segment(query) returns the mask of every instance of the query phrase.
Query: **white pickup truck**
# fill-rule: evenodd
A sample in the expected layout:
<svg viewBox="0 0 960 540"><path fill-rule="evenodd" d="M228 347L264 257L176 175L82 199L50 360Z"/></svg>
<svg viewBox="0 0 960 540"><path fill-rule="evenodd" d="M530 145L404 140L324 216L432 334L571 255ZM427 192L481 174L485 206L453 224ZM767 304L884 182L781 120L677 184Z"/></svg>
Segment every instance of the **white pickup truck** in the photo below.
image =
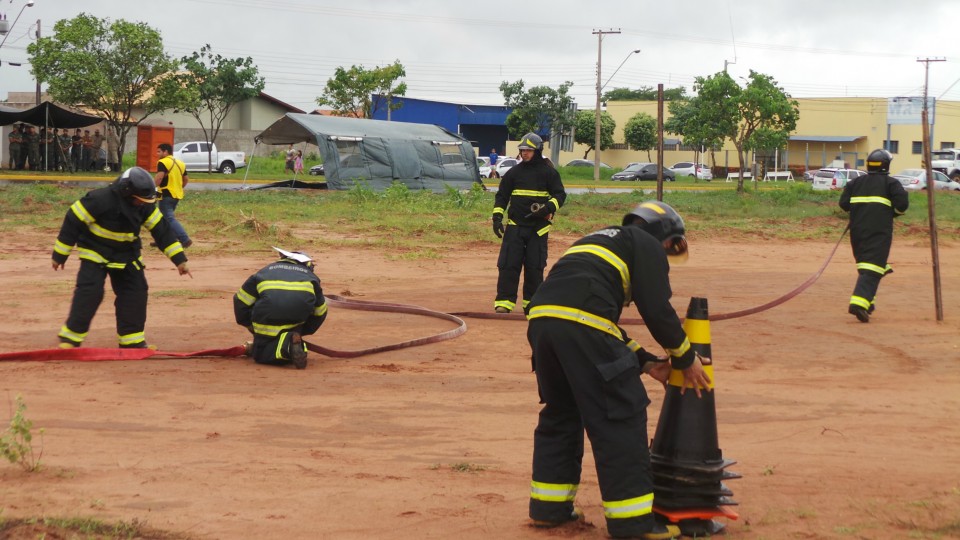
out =
<svg viewBox="0 0 960 540"><path fill-rule="evenodd" d="M955 182L960 182L960 150L956 149L943 149L931 151L931 169L939 171L947 175Z"/></svg>
<svg viewBox="0 0 960 540"><path fill-rule="evenodd" d="M238 169L246 166L245 152L236 152L218 151L215 143L209 143L201 141L179 142L173 146L174 157L184 162L187 171L196 171L205 172L209 170L208 164L212 164L212 168L224 174L233 174ZM208 155L208 148L212 148L212 152Z"/></svg>

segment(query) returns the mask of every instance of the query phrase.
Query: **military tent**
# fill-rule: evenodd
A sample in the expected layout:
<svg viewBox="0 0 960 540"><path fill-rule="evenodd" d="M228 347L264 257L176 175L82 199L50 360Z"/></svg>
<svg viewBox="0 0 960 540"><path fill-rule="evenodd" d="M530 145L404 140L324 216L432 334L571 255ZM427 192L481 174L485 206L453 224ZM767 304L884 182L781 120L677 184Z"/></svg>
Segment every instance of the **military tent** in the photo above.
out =
<svg viewBox="0 0 960 540"><path fill-rule="evenodd" d="M329 189L349 189L359 181L374 189L382 189L397 181L415 190L443 191L448 186L458 189L468 189L480 180L475 151L469 141L438 126L432 125L294 113L287 113L257 136L255 142L280 145L307 142L317 144L323 159L326 180Z"/></svg>
<svg viewBox="0 0 960 540"><path fill-rule="evenodd" d="M23 110L6 107L0 107L0 127L16 123L25 123L40 127L73 128L80 128L96 124L103 121L101 118L94 116L72 111L48 101L29 109Z"/></svg>

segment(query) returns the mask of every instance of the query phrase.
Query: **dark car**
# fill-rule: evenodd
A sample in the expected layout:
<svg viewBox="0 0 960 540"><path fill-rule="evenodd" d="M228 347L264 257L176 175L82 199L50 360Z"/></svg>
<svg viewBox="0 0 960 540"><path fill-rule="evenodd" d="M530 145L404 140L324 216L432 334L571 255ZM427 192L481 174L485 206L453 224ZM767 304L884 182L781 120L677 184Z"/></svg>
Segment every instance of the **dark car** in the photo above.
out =
<svg viewBox="0 0 960 540"><path fill-rule="evenodd" d="M641 162L630 165L624 170L612 175L611 179L617 181L657 180L657 164L653 163L645 163ZM669 169L661 167L664 181L675 181L676 177L675 173Z"/></svg>
<svg viewBox="0 0 960 540"><path fill-rule="evenodd" d="M567 167L594 167L595 163L594 161L582 159L575 159L564 165ZM612 167L602 162L599 164L600 168L612 169Z"/></svg>
<svg viewBox="0 0 960 540"><path fill-rule="evenodd" d="M319 165L312 166L309 170L309 174L312 175L325 175L324 170L324 165L322 164L317 164Z"/></svg>

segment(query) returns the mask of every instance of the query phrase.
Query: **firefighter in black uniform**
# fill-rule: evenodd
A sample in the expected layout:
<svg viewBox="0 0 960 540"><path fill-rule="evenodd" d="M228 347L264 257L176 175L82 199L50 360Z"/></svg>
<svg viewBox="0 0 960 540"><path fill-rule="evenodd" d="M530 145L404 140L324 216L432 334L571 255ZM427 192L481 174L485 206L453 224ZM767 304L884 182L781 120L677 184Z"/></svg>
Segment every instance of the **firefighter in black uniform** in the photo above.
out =
<svg viewBox="0 0 960 540"><path fill-rule="evenodd" d="M888 175L892 156L887 150L877 149L870 153L867 159L868 174L847 183L839 200L839 207L849 213L850 238L853 252L857 265L858 277L847 311L863 323L868 322L875 308L875 299L881 278L893 271L887 262L893 238L893 218L903 214L908 209L909 201L908 195L898 180Z"/></svg>
<svg viewBox="0 0 960 540"><path fill-rule="evenodd" d="M292 362L298 370L306 367L307 350L301 336L314 334L326 319L327 307L319 279L313 272L313 263L310 257L300 252L290 252L274 247L281 259L266 266L247 279L234 298L234 310L237 323L248 328L254 336L252 344L247 343L247 355L253 357L258 364L283 365Z"/></svg>
<svg viewBox="0 0 960 540"><path fill-rule="evenodd" d="M580 481L585 429L591 440L608 531L613 538L667 539L680 535L677 527L656 522L653 513L653 491L646 425L648 398L639 374L647 373L663 384L672 368L682 370L687 385L700 396L702 388L709 388L710 380L692 349L671 302L668 255L684 257L687 250L683 220L669 205L653 200L643 203L623 218L622 225L606 227L575 242L556 263L530 303L528 337L532 350L542 408L535 434L529 514L535 526L548 527L583 518L573 504ZM617 324L623 308L633 301L652 336L669 354L669 364L632 341Z"/></svg>
<svg viewBox="0 0 960 540"><path fill-rule="evenodd" d="M144 333L147 310L148 289L141 252L140 229L145 226L158 244L164 246L163 252L177 267L181 275L191 275L187 265L187 257L175 234L156 207L156 187L151 174L139 167L129 168L109 186L90 191L68 209L51 256L54 270L62 269L72 250L76 251L81 261L69 316L58 334L61 348L79 347L86 337L92 320L104 296L104 283L108 275L115 295L116 323L120 348L147 348Z"/></svg>
<svg viewBox="0 0 960 540"><path fill-rule="evenodd" d="M536 133L529 133L523 137L519 146L521 162L508 170L502 177L496 196L492 217L493 231L497 237L503 238L497 264L499 272L494 310L499 313L509 313L516 307L517 293L521 271L523 269L523 308L526 312L527 305L542 282L547 260L548 233L551 227L551 217L564 203L566 195L559 173L542 157L543 141ZM503 221L505 210L507 214L506 228Z"/></svg>

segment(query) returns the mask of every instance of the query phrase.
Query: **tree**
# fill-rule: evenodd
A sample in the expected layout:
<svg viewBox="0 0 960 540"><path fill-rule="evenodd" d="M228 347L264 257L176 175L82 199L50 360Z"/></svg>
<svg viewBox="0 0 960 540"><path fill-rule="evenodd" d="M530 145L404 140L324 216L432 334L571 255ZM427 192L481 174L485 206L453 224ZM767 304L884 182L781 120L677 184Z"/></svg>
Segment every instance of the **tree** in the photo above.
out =
<svg viewBox="0 0 960 540"><path fill-rule="evenodd" d="M165 54L160 33L143 23L132 23L121 19L113 22L82 13L72 19L57 21L52 36L39 39L28 47L33 74L39 82L47 84L49 93L55 100L68 105L88 107L103 116L117 135L121 157L125 147L125 138L129 130L156 112L171 108L177 102L179 93L173 86L160 84L163 77L169 75L177 64ZM132 113L138 105L143 111L135 119Z"/></svg>
<svg viewBox="0 0 960 540"><path fill-rule="evenodd" d="M396 84L399 79L406 76L405 69L397 59L393 64L368 70L361 66L352 65L348 71L341 67L337 68L333 78L329 79L322 95L315 100L320 106L329 106L339 115L360 118L371 118L384 103L381 99L372 99L373 93L384 97L389 111L402 107L402 102L394 103L393 97L406 95L407 85L403 82Z"/></svg>
<svg viewBox="0 0 960 540"><path fill-rule="evenodd" d="M740 117L738 130L733 142L737 149L741 170L744 168L744 155L746 150L776 149L785 145L788 141L789 133L796 129L796 124L799 118L799 106L771 76L755 72L751 69L748 84L741 92L737 103ZM741 174L738 183L738 193L742 193L743 178Z"/></svg>
<svg viewBox="0 0 960 540"><path fill-rule="evenodd" d="M658 98L657 93L657 89L649 86L641 86L639 89L633 90L626 88L616 88L603 94L602 101L656 101ZM672 101L686 99L686 91L683 86L664 90L664 101Z"/></svg>
<svg viewBox="0 0 960 540"><path fill-rule="evenodd" d="M581 110L577 112L574 139L576 143L588 145L588 147L582 159L587 159L589 152L594 149L596 141L596 134L595 111L591 110ZM601 125L600 150L605 150L614 144L613 134L616 127L616 123L610 114L603 110L600 117Z"/></svg>
<svg viewBox="0 0 960 540"><path fill-rule="evenodd" d="M656 147L658 143L657 130L657 122L655 118L648 114L640 112L636 114L627 121L624 127L624 140L631 149L647 152L648 161L652 161L649 151Z"/></svg>
<svg viewBox="0 0 960 540"><path fill-rule="evenodd" d="M574 121L573 98L567 94L573 83L568 81L560 85L557 90L546 86L537 86L525 91L523 79L512 83L503 81L499 88L504 97L505 105L513 109L506 121L509 136L515 141L528 132L543 133L550 131L554 133L566 133L572 128Z"/></svg>
<svg viewBox="0 0 960 540"><path fill-rule="evenodd" d="M183 100L176 106L176 110L188 112L197 120L203 130L206 142L214 143L225 118L236 104L259 95L265 86L264 78L260 76L257 68L250 57L229 59L211 52L211 48L208 44L188 57L183 57L181 61L185 67L185 71L167 80L178 85L183 92ZM208 171L213 170L211 143L208 147Z"/></svg>
<svg viewBox="0 0 960 540"><path fill-rule="evenodd" d="M668 108L671 116L664 122L664 130L681 136L686 144L695 148L695 162L700 163L700 152L702 148L710 148L712 153L714 149L721 146L726 135L724 129L728 129L724 122L717 123L717 118L709 118L710 114L716 111L717 107L704 107L704 102L698 95L688 99L669 103ZM731 106L731 114L734 114Z"/></svg>

